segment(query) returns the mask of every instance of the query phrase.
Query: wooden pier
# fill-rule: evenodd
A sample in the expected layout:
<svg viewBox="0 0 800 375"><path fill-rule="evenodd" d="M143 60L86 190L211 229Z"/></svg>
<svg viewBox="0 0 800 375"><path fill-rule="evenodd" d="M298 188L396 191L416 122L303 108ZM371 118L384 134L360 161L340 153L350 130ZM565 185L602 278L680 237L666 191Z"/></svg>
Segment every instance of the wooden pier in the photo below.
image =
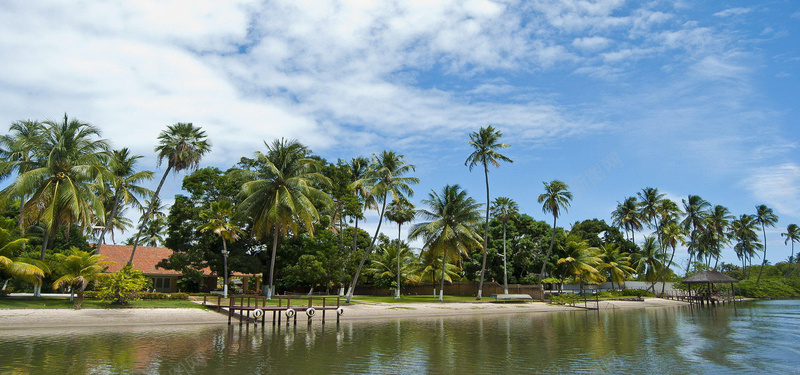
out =
<svg viewBox="0 0 800 375"><path fill-rule="evenodd" d="M267 313L272 311L272 321L273 325L281 323L281 319L285 314L287 325L292 318L295 325L297 321L297 315L302 312L306 314L309 325L317 312L321 312L321 319L324 324L327 311L334 311L338 322L343 312L340 302L340 297L285 296L275 296L270 300L263 296L230 296L225 302L221 295L215 297L203 296L203 305L215 308L219 312L223 309L228 310L228 324L232 323L233 316L238 312L240 325L246 320L264 324ZM330 303L335 298L335 305ZM322 302L315 305L315 300Z"/></svg>

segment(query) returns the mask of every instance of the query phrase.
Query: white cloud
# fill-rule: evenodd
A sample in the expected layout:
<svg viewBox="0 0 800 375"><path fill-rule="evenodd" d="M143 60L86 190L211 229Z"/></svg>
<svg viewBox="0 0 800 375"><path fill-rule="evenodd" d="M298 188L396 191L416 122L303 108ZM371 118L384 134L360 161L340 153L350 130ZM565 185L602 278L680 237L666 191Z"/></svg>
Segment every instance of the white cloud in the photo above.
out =
<svg viewBox="0 0 800 375"><path fill-rule="evenodd" d="M577 38L573 40L572 44L574 47L592 52L599 51L605 49L612 44L611 40L607 38L598 36L593 36L591 37Z"/></svg>
<svg viewBox="0 0 800 375"><path fill-rule="evenodd" d="M763 167L753 170L750 176L743 180L743 183L753 196L767 206L774 207L777 213L787 215L797 216L800 215L800 166L793 163L785 163L785 164Z"/></svg>
<svg viewBox="0 0 800 375"><path fill-rule="evenodd" d="M714 12L714 16L719 17L725 17L736 16L745 14L749 13L754 10L752 9L754 8L735 7L737 8L731 8L715 13Z"/></svg>

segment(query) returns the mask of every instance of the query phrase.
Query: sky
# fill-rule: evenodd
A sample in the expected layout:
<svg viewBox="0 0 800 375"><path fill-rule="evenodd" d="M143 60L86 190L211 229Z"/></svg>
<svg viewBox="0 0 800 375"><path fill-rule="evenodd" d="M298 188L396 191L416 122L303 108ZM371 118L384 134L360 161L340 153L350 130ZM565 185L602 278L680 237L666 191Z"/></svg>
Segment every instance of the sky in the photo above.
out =
<svg viewBox="0 0 800 375"><path fill-rule="evenodd" d="M564 180L575 195L568 212L559 219L559 226L590 218L609 219L617 203L647 187L655 187L677 202L691 194L729 208L734 215L754 214L756 205L767 204L781 217L776 228L767 228L769 261L785 260L791 251L780 235L789 223L800 223L800 179L798 105L800 81L800 3L789 1L468 1L85 1L63 2L8 0L0 3L0 125L26 119L58 119L65 114L100 127L115 148L127 147L144 157L140 166L160 174L153 149L160 131L177 122L191 122L205 129L213 147L201 164L226 169L278 137L296 139L330 161L394 150L416 167L415 204L448 184L459 184L480 202L485 200L483 172L466 168L470 133L490 124L500 130L510 147L502 152L515 161L490 170L491 197L506 196L516 200L521 211L541 220L552 220L535 200L543 191L542 181ZM180 191L181 173L169 178L162 194L167 203ZM725 249L722 260L737 263L733 250ZM370 214L366 229L375 228L378 216Z"/></svg>

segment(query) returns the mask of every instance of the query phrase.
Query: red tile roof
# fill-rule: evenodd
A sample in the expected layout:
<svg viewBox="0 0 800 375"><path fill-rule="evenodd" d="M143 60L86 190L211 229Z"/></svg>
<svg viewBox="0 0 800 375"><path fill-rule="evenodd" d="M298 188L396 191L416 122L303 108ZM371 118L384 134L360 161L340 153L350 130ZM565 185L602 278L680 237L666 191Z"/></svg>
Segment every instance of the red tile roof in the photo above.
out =
<svg viewBox="0 0 800 375"><path fill-rule="evenodd" d="M168 258L173 254L173 250L163 247L156 247L138 246L133 261L134 268L141 270L146 275L182 275L180 271L157 268L156 266L160 261ZM99 250L99 254L106 257L104 260L114 262L108 267L107 272L115 272L119 270L128 262L132 250L132 246L103 244ZM207 267L200 270L203 275L213 275L209 268ZM233 276L253 276L250 275L234 272Z"/></svg>

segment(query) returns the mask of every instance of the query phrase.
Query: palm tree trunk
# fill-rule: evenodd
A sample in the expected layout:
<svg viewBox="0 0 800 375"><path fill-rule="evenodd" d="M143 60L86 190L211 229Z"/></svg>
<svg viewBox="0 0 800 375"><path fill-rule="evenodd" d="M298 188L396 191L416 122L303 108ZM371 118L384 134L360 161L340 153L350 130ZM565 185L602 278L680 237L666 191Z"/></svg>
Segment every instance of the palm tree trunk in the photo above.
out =
<svg viewBox="0 0 800 375"><path fill-rule="evenodd" d="M268 288L266 296L268 300L271 300L272 295L274 291L274 268L276 256L278 239L279 229L277 225L275 225L274 228L273 238L272 253L270 261L270 266L269 281Z"/></svg>
<svg viewBox="0 0 800 375"><path fill-rule="evenodd" d="M356 285L362 268L366 260L373 248L377 238L380 232L381 225L385 210L387 197L388 193L384 193L383 196L382 206L381 206L378 225L375 233L373 237L370 245L367 250L364 254L355 274L346 296L346 302L350 303L353 295L354 289Z"/></svg>
<svg viewBox="0 0 800 375"><path fill-rule="evenodd" d="M445 277L446 261L446 248L443 249L442 266L441 277L439 295L439 301L443 301L443 290Z"/></svg>
<svg viewBox="0 0 800 375"><path fill-rule="evenodd" d="M397 255L397 281L396 294L395 299L400 299L401 297L400 289L401 281L401 270L400 253L401 249L400 245L401 237L401 223L398 223L398 232Z"/></svg>
<svg viewBox="0 0 800 375"><path fill-rule="evenodd" d="M477 300L481 300L482 296L483 286L485 275L486 266L488 249L488 240L489 218L489 213L490 197L488 175L488 166L484 159L484 168L486 191L486 208L485 213L486 221L485 219L484 241L482 263L481 273L480 277L479 288L477 294Z"/></svg>
<svg viewBox="0 0 800 375"><path fill-rule="evenodd" d="M554 245L555 238L556 234L556 227L557 219L554 213L554 218L553 231L550 245L542 266L539 276L539 281L540 289L542 293L542 300L544 300L544 291L542 279L544 278L544 274L546 267L548 261L551 255Z"/></svg>
<svg viewBox="0 0 800 375"><path fill-rule="evenodd" d="M507 262L506 239L506 224L504 221L503 226L503 248L504 270L504 294L508 294L508 281L507 272L508 274L507 267Z"/></svg>
<svg viewBox="0 0 800 375"><path fill-rule="evenodd" d="M113 224L113 220L116 216L118 210L119 198L119 190L115 194L112 209L111 215L108 217L104 227L99 238L98 245L97 243L96 253L99 253L100 247L104 244L105 240L105 236L109 228Z"/></svg>
<svg viewBox="0 0 800 375"><path fill-rule="evenodd" d="M661 274L657 279L656 277L656 282L652 285L654 285L660 281L662 281L663 282L662 287L662 295L664 294L665 284L666 284L666 280L661 280L665 278L667 270L669 269L669 267L672 263L676 250L676 246L672 246L673 250L670 259L667 264L663 267Z"/></svg>
<svg viewBox="0 0 800 375"><path fill-rule="evenodd" d="M134 257L139 241L141 234L144 229L155 206L157 202L158 197L166 178L168 174L172 168L172 165L168 165L168 168L166 169L152 198L150 206L145 214L143 218L135 239L133 245L130 258L127 265L133 266L133 261Z"/></svg>
<svg viewBox="0 0 800 375"><path fill-rule="evenodd" d="M767 246L766 241L765 226L765 225L762 221L762 231L764 239L763 248L764 248L763 252L764 254L762 262L757 280L756 285L758 285L763 272L764 267L767 261L766 256Z"/></svg>
<svg viewBox="0 0 800 375"><path fill-rule="evenodd" d="M224 298L228 298L228 264L228 253L225 239L223 237L223 248L225 253L223 254L224 260L224 268L223 283L224 281L223 290L223 296Z"/></svg>

